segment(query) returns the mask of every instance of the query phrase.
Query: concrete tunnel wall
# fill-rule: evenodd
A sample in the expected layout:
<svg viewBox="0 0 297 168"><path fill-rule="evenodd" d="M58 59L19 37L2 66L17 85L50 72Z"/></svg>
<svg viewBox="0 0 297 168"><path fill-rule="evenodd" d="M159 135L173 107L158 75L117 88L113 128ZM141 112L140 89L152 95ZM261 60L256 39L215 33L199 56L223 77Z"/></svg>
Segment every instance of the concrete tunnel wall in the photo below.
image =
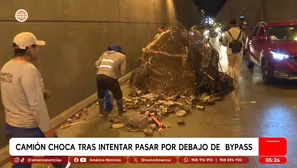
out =
<svg viewBox="0 0 297 168"><path fill-rule="evenodd" d="M293 21L297 21L297 16L296 9L297 1L295 0L281 0L283 1L275 0L228 0L221 10L220 11L217 16L217 19L221 20L229 24L229 20L234 19L238 19L240 15L245 15L246 18L249 25L253 26L262 20L268 22L272 22Z"/></svg>
<svg viewBox="0 0 297 168"><path fill-rule="evenodd" d="M243 15L245 16L248 23L251 26L255 25L257 22L261 21L261 1L259 0L227 0L227 1L223 7L217 15L217 19L222 21L228 24L231 19L239 19L239 16Z"/></svg>
<svg viewBox="0 0 297 168"><path fill-rule="evenodd" d="M102 0L21 0L12 0L8 1L0 1L0 32L1 36L0 41L1 48L0 53L0 64L3 65L12 57L12 41L14 36L18 33L24 31L29 31L34 33L38 38L46 41L47 45L42 51L42 56L37 64L43 76L46 88L52 92L52 96L47 102L51 118L75 104L91 95L96 91L95 82L96 69L94 63L108 46L115 43L121 44L124 50L127 54L128 64L128 71L132 70L137 66L138 58L141 54L141 49L147 45L153 39L158 27L164 25L169 25L175 23L176 19L187 27L200 22L200 15L192 0ZM23 23L18 23L15 19L14 13L21 8L27 10L29 14L29 18L27 22ZM4 112L2 102L1 104L0 123L2 129L4 124ZM4 132L0 131L0 147L3 147Z"/></svg>

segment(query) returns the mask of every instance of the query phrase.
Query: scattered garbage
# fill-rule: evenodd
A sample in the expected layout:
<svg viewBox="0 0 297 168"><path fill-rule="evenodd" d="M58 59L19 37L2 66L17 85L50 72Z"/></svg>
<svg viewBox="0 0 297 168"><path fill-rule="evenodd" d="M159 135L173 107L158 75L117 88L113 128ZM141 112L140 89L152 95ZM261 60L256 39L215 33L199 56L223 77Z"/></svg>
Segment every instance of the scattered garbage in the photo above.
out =
<svg viewBox="0 0 297 168"><path fill-rule="evenodd" d="M118 129L125 127L124 126L124 124L115 123L117 124L113 124L112 123L111 128Z"/></svg>
<svg viewBox="0 0 297 168"><path fill-rule="evenodd" d="M196 109L198 109L204 111L205 110L205 106L196 105L196 107L195 105Z"/></svg>
<svg viewBox="0 0 297 168"><path fill-rule="evenodd" d="M124 109L134 111L123 114L123 126L136 128L130 130L136 130L141 131L146 135L153 135L153 132L158 130L159 134L163 134L166 129L171 127L171 123L163 123L165 117L175 115L177 118L177 124L185 124L185 116L193 111L191 109L197 109L201 111L205 111L207 105L213 105L218 101L222 101L225 95L230 94L233 88L231 79L228 75L219 72L219 55L211 46L207 45L203 41L204 36L194 25L189 32L182 25L175 25L167 30L156 40L147 45L144 49L139 61L139 67L131 74L130 83L134 90L129 93L129 98L123 98L124 102ZM192 32L195 35L191 36Z"/></svg>
<svg viewBox="0 0 297 168"><path fill-rule="evenodd" d="M83 113L87 113L88 112L88 108L84 108L82 111Z"/></svg>
<svg viewBox="0 0 297 168"><path fill-rule="evenodd" d="M83 121L80 121L72 123L66 123L59 128L61 129L65 129L71 126L73 126L83 124L89 123L89 121L85 120L81 120Z"/></svg>
<svg viewBox="0 0 297 168"><path fill-rule="evenodd" d="M160 133L158 134L162 136L165 135L165 132L163 128L159 128L158 132Z"/></svg>
<svg viewBox="0 0 297 168"><path fill-rule="evenodd" d="M149 128L154 131L157 127L157 125L156 124L152 124L148 126L150 127Z"/></svg>
<svg viewBox="0 0 297 168"><path fill-rule="evenodd" d="M178 117L182 117L186 115L188 113L184 110L180 110L178 111L174 114Z"/></svg>
<svg viewBox="0 0 297 168"><path fill-rule="evenodd" d="M68 118L67 121L67 123L72 123L74 121L70 118Z"/></svg>
<svg viewBox="0 0 297 168"><path fill-rule="evenodd" d="M155 132L151 129L144 129L143 132L146 136L152 136L154 133Z"/></svg>
<svg viewBox="0 0 297 168"><path fill-rule="evenodd" d="M171 128L172 125L168 122L163 122L163 127L166 129Z"/></svg>
<svg viewBox="0 0 297 168"><path fill-rule="evenodd" d="M126 112L128 113L124 113L123 118L124 125L131 125L138 128L142 129L148 127L148 117L144 115L137 112Z"/></svg>

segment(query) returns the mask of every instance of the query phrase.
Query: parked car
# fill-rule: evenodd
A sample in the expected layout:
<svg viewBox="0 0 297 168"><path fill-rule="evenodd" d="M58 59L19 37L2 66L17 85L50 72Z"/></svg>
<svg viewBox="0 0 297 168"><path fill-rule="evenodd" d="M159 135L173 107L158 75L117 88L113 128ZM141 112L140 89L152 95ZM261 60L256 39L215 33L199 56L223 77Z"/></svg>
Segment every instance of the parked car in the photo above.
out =
<svg viewBox="0 0 297 168"><path fill-rule="evenodd" d="M297 80L297 22L291 22L271 23L259 22L255 28L252 34L248 37L246 45L246 55L248 62L248 68L252 68L256 65L260 66L262 71L262 76L265 83L269 83L275 79L279 78L291 80Z"/></svg>

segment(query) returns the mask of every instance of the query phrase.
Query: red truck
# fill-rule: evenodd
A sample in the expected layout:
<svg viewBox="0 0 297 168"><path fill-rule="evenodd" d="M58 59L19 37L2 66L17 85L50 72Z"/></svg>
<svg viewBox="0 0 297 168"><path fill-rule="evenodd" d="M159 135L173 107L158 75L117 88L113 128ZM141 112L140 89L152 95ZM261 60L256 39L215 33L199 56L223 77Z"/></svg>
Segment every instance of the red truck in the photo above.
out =
<svg viewBox="0 0 297 168"><path fill-rule="evenodd" d="M297 80L297 22L292 22L270 23L260 22L254 29L253 33L247 38L245 48L245 60L247 60L247 64L248 68L253 68L255 64L261 67L263 80L265 83L269 83L276 79L280 78L284 79L293 80Z"/></svg>

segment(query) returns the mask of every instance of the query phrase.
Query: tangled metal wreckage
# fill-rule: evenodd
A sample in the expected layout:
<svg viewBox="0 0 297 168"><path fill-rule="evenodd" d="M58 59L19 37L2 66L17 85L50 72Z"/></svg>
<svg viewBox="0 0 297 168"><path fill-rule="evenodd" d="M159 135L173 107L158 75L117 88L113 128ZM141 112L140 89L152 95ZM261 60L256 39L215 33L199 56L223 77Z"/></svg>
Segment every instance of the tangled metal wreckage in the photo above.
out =
<svg viewBox="0 0 297 168"><path fill-rule="evenodd" d="M169 28L159 36L144 49L139 61L139 67L132 75L130 81L130 85L135 89L129 94L130 98L125 98L125 109L131 109L140 110L140 113L131 112L125 113L123 117L125 123L121 126L128 125L136 127L148 135L153 134L154 130L159 128L160 133L163 128L168 128L171 124L166 124L161 122L163 118L169 114L175 114L178 118L178 124L184 124L184 118L182 117L191 112L193 107L203 111L206 105L212 105L217 101L222 100L224 96L230 93L233 89L229 76L220 71L219 55L215 49L205 40L201 31L195 25L188 32L182 25L177 25ZM122 127L118 125L114 127Z"/></svg>
<svg viewBox="0 0 297 168"><path fill-rule="evenodd" d="M132 75L130 83L133 87L138 89L145 93L153 93L170 96L175 95L193 95L197 98L201 97L205 97L205 95L213 95L213 97L223 96L230 93L233 89L231 85L229 85L229 76L221 72L220 73L219 55L217 52L209 43L205 42L203 35L200 30L196 28L197 26L192 27L189 32L179 24L177 26L168 28L165 32L143 49L143 53L140 59L140 67Z"/></svg>
<svg viewBox="0 0 297 168"><path fill-rule="evenodd" d="M159 36L144 49L139 61L139 68L133 72L130 80L130 84L133 88L128 97L124 99L124 108L129 111L123 114L122 120L110 119L111 127L117 129L125 127L132 131L141 131L146 135L153 135L157 130L160 135L164 135L164 130L172 126L170 123L166 123L165 117L174 114L177 118L177 124L185 124L185 116L192 112L192 108L204 111L206 105L211 105L220 100L226 95L233 91L232 81L229 76L220 71L219 55L213 47L204 38L201 30L197 29L198 26L194 26L188 31L180 25L169 28ZM68 120L61 128L62 130L71 126L89 122L82 117L89 114L86 108Z"/></svg>

